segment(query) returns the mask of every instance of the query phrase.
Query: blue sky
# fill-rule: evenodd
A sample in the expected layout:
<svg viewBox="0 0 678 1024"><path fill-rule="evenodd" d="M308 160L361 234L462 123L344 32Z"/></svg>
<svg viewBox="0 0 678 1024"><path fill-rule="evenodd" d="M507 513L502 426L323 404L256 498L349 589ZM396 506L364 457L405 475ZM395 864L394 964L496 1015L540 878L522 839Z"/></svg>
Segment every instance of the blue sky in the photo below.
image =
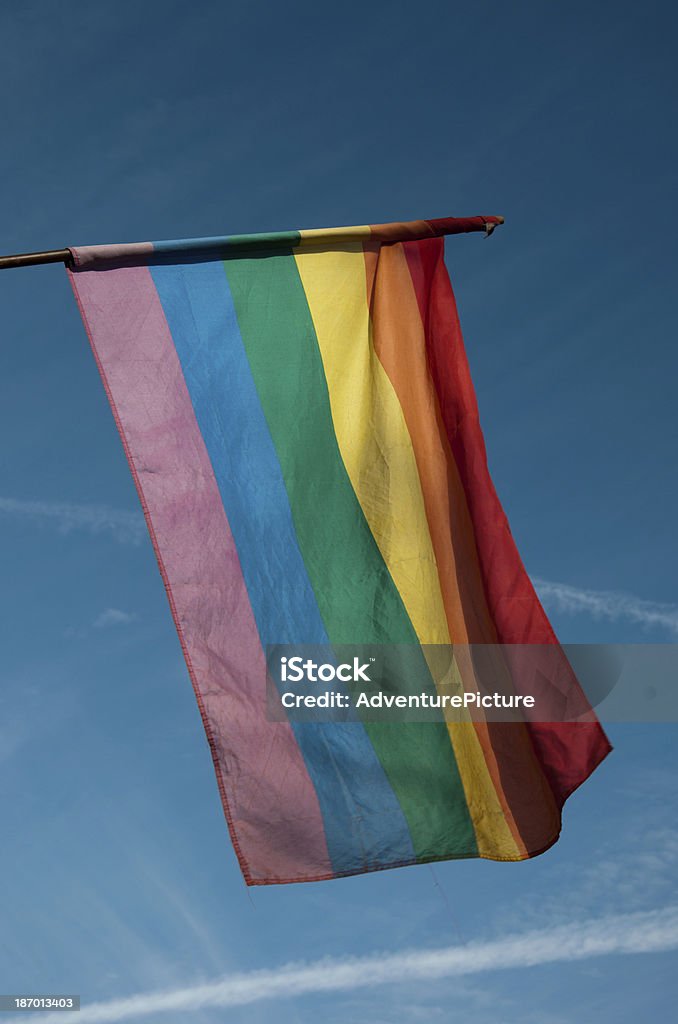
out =
<svg viewBox="0 0 678 1024"><path fill-rule="evenodd" d="M1 7L2 251L480 213L501 213L507 222L488 242L475 235L450 240L447 248L495 481L528 570L540 583L560 639L570 642L674 642L678 631L676 441L675 247L674 10L669 4L250 3L94 2L75 8L43 1ZM1 273L0 519L2 656L0 682L0 992L74 991L108 1007L79 1015L87 1020L396 1024L417 1020L507 1024L634 1023L668 1018L675 1003L678 929L675 726L610 726L615 752L566 806L564 838L549 853L527 864L449 863L332 882L245 891L223 822L208 749L128 470L64 272L59 266ZM215 1006L186 1011L202 984ZM134 1013L115 1002L137 994L145 999ZM305 963L303 976L280 973L289 962ZM153 992L191 990L162 1004Z"/></svg>

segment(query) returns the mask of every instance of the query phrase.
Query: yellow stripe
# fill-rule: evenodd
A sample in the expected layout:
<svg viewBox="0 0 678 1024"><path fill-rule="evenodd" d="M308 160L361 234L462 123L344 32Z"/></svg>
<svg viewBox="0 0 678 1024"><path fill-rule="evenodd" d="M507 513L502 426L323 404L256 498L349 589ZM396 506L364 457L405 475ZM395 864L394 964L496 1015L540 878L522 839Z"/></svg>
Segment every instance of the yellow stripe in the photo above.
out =
<svg viewBox="0 0 678 1024"><path fill-rule="evenodd" d="M362 244L352 243L337 251L295 251L297 264L316 331L327 382L335 433L345 467L368 523L422 645L451 643L415 457L400 403L373 346L367 299L366 271ZM482 856L515 859L519 855L487 768L473 723L447 724Z"/></svg>
<svg viewBox="0 0 678 1024"><path fill-rule="evenodd" d="M303 251L307 248L320 244L327 239L336 244L342 242L350 243L369 238L371 234L371 229L369 225L343 227L312 229L304 229L300 231L301 241L298 251Z"/></svg>

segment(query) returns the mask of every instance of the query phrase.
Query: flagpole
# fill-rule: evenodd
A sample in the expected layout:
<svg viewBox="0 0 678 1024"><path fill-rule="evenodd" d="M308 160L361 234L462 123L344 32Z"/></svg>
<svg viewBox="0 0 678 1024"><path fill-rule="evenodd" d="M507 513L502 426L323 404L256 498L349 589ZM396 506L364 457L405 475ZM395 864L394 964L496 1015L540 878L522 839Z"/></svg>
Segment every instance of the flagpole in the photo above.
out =
<svg viewBox="0 0 678 1024"><path fill-rule="evenodd" d="M70 249L66 248L65 249L0 256L0 269L55 263L61 263L68 264L72 259Z"/></svg>
<svg viewBox="0 0 678 1024"><path fill-rule="evenodd" d="M0 256L0 270L28 266L58 263L69 265L72 261L72 254L69 248L62 249ZM500 216L490 218L450 219L455 222L455 228L450 228L444 233L451 233L475 231L484 231L487 238L497 226L504 223L504 218Z"/></svg>

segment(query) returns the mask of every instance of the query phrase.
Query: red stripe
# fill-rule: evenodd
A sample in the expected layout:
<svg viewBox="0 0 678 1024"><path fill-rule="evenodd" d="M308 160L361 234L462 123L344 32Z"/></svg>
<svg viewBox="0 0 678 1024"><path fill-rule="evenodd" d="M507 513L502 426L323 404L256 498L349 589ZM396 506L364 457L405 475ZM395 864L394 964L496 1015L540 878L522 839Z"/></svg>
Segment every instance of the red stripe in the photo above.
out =
<svg viewBox="0 0 678 1024"><path fill-rule="evenodd" d="M558 644L557 639L523 565L489 474L484 442L479 422L477 404L463 342L456 304L444 261L444 245L442 237L404 244L425 328L430 370L439 399L444 425L466 494L474 530L487 602L496 627L498 642L504 644ZM536 752L559 806L585 780L612 748L599 723L593 720L585 722L530 723L530 733ZM580 687L563 654L562 658L572 691L581 694Z"/></svg>
<svg viewBox="0 0 678 1024"><path fill-rule="evenodd" d="M424 239L452 234L487 231L503 222L503 218L496 216L483 215L465 218L443 218L405 222L370 225L371 242L391 242Z"/></svg>
<svg viewBox="0 0 678 1024"><path fill-rule="evenodd" d="M489 215L482 215L464 218L443 218L431 219L427 221L435 236L440 236L452 234L484 231L503 223L503 218Z"/></svg>

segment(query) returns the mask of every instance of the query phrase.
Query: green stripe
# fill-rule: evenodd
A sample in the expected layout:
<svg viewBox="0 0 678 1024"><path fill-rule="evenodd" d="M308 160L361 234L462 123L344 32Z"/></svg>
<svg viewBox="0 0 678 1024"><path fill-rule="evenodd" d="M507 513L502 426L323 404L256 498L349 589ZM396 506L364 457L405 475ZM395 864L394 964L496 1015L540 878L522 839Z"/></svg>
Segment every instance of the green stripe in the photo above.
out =
<svg viewBox="0 0 678 1024"><path fill-rule="evenodd" d="M314 327L295 260L291 253L224 263L254 381L281 466L299 545L331 644L408 644L412 653L403 692L436 692L412 625L368 525L343 464L334 431L327 386ZM365 728L407 819L418 859L477 855L477 845L447 727L442 723L366 723ZM402 680L402 663L395 673Z"/></svg>

